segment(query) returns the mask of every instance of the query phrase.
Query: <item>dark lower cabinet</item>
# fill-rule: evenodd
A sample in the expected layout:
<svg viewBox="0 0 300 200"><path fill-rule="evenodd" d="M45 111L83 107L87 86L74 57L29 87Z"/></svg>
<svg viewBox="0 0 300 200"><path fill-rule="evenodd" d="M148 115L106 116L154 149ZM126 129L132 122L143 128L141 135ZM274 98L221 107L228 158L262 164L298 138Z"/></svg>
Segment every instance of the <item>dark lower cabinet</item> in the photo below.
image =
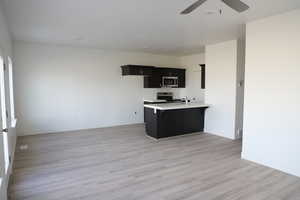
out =
<svg viewBox="0 0 300 200"><path fill-rule="evenodd" d="M168 110L156 110L155 114L154 109L145 107L144 110L144 116L146 131L147 134L152 137L157 139L162 138L174 136L187 134L197 132L203 132L204 128L205 111L207 107L197 108L182 109Z"/></svg>

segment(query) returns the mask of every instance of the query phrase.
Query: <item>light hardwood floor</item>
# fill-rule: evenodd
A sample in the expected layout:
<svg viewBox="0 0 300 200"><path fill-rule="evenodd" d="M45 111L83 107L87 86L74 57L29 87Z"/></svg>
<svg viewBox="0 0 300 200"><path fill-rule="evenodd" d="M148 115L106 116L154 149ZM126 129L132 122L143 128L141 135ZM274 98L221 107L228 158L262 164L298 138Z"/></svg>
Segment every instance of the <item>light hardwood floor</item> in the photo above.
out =
<svg viewBox="0 0 300 200"><path fill-rule="evenodd" d="M10 186L10 199L15 200L115 200L231 200L237 199L252 200L268 199L273 200L300 200L300 179L269 168L246 161L240 159L241 147L241 141L234 141L207 134L195 134L183 137L177 137L155 141L146 137L143 124L119 127L32 136L18 138L18 146L22 144L28 144L30 148L26 151L21 151L17 148L14 167L14 172Z"/></svg>

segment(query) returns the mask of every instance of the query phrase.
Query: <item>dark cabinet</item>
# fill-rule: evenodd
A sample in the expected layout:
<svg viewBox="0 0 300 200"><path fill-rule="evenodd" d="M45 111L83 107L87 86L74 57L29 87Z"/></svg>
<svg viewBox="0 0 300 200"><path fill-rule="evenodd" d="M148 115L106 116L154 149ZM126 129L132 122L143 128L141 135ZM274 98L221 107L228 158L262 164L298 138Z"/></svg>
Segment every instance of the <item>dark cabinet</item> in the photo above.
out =
<svg viewBox="0 0 300 200"><path fill-rule="evenodd" d="M184 69L175 69L176 71L176 75L178 78L178 88L185 88L186 86L186 70Z"/></svg>
<svg viewBox="0 0 300 200"><path fill-rule="evenodd" d="M162 68L162 76L173 77L178 77L178 88L185 88L186 84L185 85L186 79L186 69L174 68Z"/></svg>
<svg viewBox="0 0 300 200"><path fill-rule="evenodd" d="M151 75L149 76L145 76L144 79L144 88L161 88L162 84L162 78L161 74L159 70L155 69L156 70L153 70Z"/></svg>
<svg viewBox="0 0 300 200"><path fill-rule="evenodd" d="M129 75L135 75L148 76L152 75L152 72L154 68L153 66L148 66L132 65L123 65L125 66L121 66L122 71L122 75L124 76Z"/></svg>
<svg viewBox="0 0 300 200"><path fill-rule="evenodd" d="M161 75L164 76L169 77L173 77L177 76L177 69L173 68L159 68L160 72L161 70Z"/></svg>
<svg viewBox="0 0 300 200"><path fill-rule="evenodd" d="M146 130L146 134L157 139L179 135L188 134L196 132L203 132L204 129L205 111L208 107L196 108L185 109L165 110L158 110L157 109L155 113L153 108L144 107L144 117Z"/></svg>
<svg viewBox="0 0 300 200"><path fill-rule="evenodd" d="M162 79L163 73L162 73L164 68L154 68L151 75L146 77L144 77L144 88L161 88L162 86Z"/></svg>
<svg viewBox="0 0 300 200"><path fill-rule="evenodd" d="M204 64L202 64L200 65L201 69L201 89L205 89L206 85L205 87L206 79L206 65Z"/></svg>
<svg viewBox="0 0 300 200"><path fill-rule="evenodd" d="M185 88L186 84L185 85L186 79L186 71L185 69L175 68L163 68L151 66L133 65L123 65L125 66L121 66L123 76L132 75L144 76L144 88L161 88L163 85L162 81L163 77L178 77L178 88Z"/></svg>
<svg viewBox="0 0 300 200"><path fill-rule="evenodd" d="M185 69L173 68L155 68L152 70L152 74L150 76L144 77L144 88L161 88L163 84L162 83L162 78L165 77L178 77L178 88L185 88L186 84L185 85L186 79L186 71Z"/></svg>

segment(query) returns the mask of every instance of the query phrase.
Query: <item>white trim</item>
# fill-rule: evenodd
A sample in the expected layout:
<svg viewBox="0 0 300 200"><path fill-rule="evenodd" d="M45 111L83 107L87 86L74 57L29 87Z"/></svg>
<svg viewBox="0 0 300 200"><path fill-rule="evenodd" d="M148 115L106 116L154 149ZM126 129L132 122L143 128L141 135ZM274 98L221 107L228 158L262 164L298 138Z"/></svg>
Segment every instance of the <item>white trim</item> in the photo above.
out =
<svg viewBox="0 0 300 200"><path fill-rule="evenodd" d="M8 68L9 84L9 92L10 106L11 118L12 120L15 119L15 110L14 95L13 78L13 64L12 60L8 55Z"/></svg>
<svg viewBox="0 0 300 200"><path fill-rule="evenodd" d="M1 103L1 107L2 125L2 129L6 129L8 128L7 123L7 118L6 111L7 113L6 105L5 86L5 74L4 69L5 61L2 56L1 59L1 63L2 61L0 68L0 92L1 98L0 96ZM5 175L7 174L9 167L9 151L8 136L8 132L4 132L6 133L3 133L3 139L4 155L4 159L5 165L4 163L5 169Z"/></svg>
<svg viewBox="0 0 300 200"><path fill-rule="evenodd" d="M9 169L9 151L8 136L8 132L4 132L3 135L4 151L5 167L5 175L6 175Z"/></svg>
<svg viewBox="0 0 300 200"><path fill-rule="evenodd" d="M1 193L3 185L3 181L4 182L2 177L0 177L0 196L1 198Z"/></svg>
<svg viewBox="0 0 300 200"><path fill-rule="evenodd" d="M6 112L6 108L5 104L6 106L5 91L5 84L4 67L4 63L5 65L4 60L2 56L1 59L2 63L0 63L1 67L0 65L0 92L1 98L0 96L1 105L1 109L2 123L2 127L3 129L7 128L7 121Z"/></svg>

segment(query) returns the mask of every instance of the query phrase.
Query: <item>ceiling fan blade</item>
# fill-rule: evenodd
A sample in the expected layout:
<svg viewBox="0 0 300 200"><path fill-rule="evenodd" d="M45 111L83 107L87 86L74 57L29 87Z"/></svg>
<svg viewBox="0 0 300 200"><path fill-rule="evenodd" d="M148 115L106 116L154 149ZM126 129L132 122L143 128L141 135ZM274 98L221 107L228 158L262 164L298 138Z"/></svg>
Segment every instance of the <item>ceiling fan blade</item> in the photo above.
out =
<svg viewBox="0 0 300 200"><path fill-rule="evenodd" d="M249 7L249 6L241 1L239 0L221 0L230 7L238 12L242 12L250 8Z"/></svg>
<svg viewBox="0 0 300 200"><path fill-rule="evenodd" d="M183 11L180 13L182 14L185 15L183 14L188 14L195 10L197 8L205 2L208 0L199 0L197 1L193 4Z"/></svg>

